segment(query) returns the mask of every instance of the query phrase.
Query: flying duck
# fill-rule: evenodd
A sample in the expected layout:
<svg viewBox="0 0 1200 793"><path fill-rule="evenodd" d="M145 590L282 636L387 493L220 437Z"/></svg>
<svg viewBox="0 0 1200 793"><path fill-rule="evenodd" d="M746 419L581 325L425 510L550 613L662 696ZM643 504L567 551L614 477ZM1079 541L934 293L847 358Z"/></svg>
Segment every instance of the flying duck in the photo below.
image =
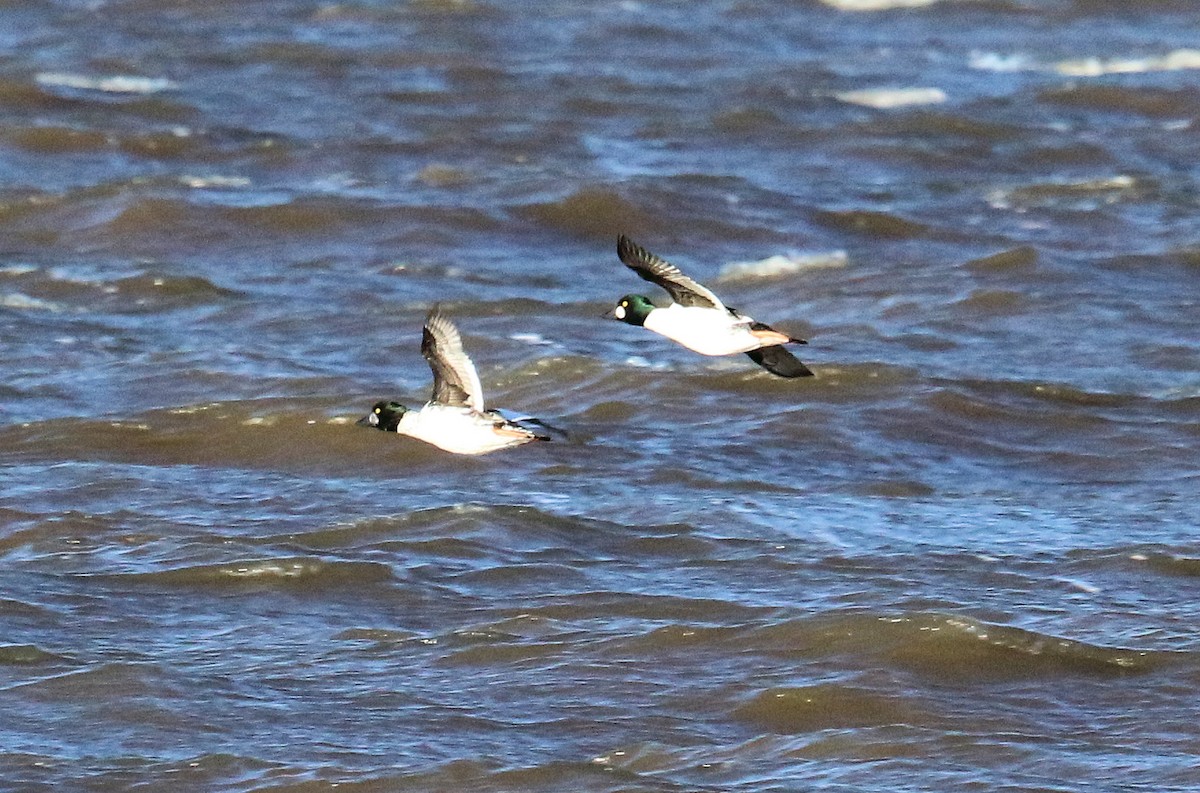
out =
<svg viewBox="0 0 1200 793"><path fill-rule="evenodd" d="M433 373L433 387L431 399L420 410L411 410L397 401L380 400L358 424L410 436L455 454L478 455L538 440L551 439L502 416L498 412L485 410L481 385L476 369L464 350L458 329L435 305L425 319L421 350Z"/></svg>
<svg viewBox="0 0 1200 793"><path fill-rule="evenodd" d="M622 234L617 242L617 253L622 262L644 279L660 286L669 293L673 301L665 307L656 306L647 296L631 294L621 298L612 312L615 318L629 324L644 327L703 355L720 356L744 352L756 363L775 375L790 378L812 376L813 372L782 346L789 343L806 344L805 340L791 337L724 305L713 292L681 272L678 268L636 244Z"/></svg>

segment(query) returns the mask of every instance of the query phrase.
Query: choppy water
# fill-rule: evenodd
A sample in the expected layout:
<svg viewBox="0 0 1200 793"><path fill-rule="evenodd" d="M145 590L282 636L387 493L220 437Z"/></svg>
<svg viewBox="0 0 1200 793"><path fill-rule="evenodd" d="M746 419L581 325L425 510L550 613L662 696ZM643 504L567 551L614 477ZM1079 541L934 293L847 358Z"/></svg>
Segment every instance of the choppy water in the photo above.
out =
<svg viewBox="0 0 1200 793"><path fill-rule="evenodd" d="M1194 790L1199 786L1200 372L1199 10L1189 1L773 2L14 2L0 4L0 717L0 788L16 790L283 790L707 791ZM790 382L763 375L744 357L710 360L599 315L623 292L654 291L617 262L613 242L621 231L683 267L738 307L812 342L800 352L818 377ZM458 321L492 404L544 417L571 437L471 460L351 425L378 398L424 401L430 375L418 351L422 316L436 300Z"/></svg>

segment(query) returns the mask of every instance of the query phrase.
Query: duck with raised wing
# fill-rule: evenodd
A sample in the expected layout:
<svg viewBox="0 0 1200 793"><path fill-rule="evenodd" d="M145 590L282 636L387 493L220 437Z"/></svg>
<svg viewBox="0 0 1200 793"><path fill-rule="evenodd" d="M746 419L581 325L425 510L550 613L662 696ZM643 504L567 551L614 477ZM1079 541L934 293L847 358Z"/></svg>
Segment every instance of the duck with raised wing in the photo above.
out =
<svg viewBox="0 0 1200 793"><path fill-rule="evenodd" d="M375 403L371 412L357 423L412 437L455 454L478 455L538 440L551 440L548 436L536 432L493 411L485 410L481 385L476 369L464 350L459 332L453 323L435 306L425 319L421 349L434 375L431 400L418 410L411 410L399 402L386 400Z"/></svg>
<svg viewBox="0 0 1200 793"><path fill-rule="evenodd" d="M620 260L642 278L663 287L673 300L665 307L656 306L647 296L630 294L621 298L612 312L615 318L631 325L640 326L666 337L696 352L710 356L722 356L744 352L756 363L775 375L790 378L812 376L813 372L782 346L789 343L806 344L805 340L792 337L725 306L713 292L681 272L678 268L636 244L622 234L618 239L617 250Z"/></svg>

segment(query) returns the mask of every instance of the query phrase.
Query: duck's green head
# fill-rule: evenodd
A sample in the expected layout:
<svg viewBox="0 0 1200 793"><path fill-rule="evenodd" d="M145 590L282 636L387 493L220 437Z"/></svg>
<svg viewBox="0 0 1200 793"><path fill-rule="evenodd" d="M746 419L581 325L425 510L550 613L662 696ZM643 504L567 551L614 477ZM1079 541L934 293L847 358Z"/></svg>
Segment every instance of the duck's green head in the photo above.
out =
<svg viewBox="0 0 1200 793"><path fill-rule="evenodd" d="M631 325L642 326L650 312L656 308L649 298L641 295L626 295L619 300L613 311L613 316L617 319Z"/></svg>
<svg viewBox="0 0 1200 793"><path fill-rule="evenodd" d="M373 407L371 412L357 422L357 424L371 426L384 431L394 432L407 409L403 404L393 401L379 401Z"/></svg>

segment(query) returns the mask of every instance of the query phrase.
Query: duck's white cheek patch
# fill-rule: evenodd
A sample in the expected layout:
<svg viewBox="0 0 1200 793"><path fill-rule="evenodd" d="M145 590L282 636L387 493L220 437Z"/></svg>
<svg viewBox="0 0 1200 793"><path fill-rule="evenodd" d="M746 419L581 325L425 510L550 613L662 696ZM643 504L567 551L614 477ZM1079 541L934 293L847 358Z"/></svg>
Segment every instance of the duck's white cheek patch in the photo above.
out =
<svg viewBox="0 0 1200 793"><path fill-rule="evenodd" d="M617 306L614 311L614 315L617 319L622 320L625 318L626 314L625 308L621 306Z"/></svg>

